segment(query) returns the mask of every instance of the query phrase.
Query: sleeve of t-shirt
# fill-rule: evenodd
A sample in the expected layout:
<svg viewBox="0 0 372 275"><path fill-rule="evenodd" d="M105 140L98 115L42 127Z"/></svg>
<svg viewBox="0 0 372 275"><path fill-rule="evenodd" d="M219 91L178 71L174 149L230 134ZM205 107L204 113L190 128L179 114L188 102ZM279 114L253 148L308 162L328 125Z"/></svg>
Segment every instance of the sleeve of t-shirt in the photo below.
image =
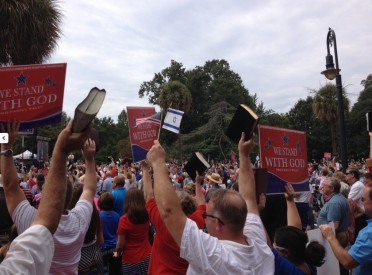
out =
<svg viewBox="0 0 372 275"><path fill-rule="evenodd" d="M6 257L0 266L0 274L13 274L17 271L26 274L48 274L54 253L54 243L53 238L49 230L44 225L33 225L15 239L12 243Z"/></svg>
<svg viewBox="0 0 372 275"><path fill-rule="evenodd" d="M348 198L354 200L352 201L358 202L362 197L364 192L364 188L363 184L355 183L357 184L352 185L350 189L350 191L348 195Z"/></svg>
<svg viewBox="0 0 372 275"><path fill-rule="evenodd" d="M90 202L86 200L82 199L82 200L77 201L76 206L70 211L80 217L80 223L84 230L82 231L86 232L87 231L90 224L90 222L93 210L93 204Z"/></svg>
<svg viewBox="0 0 372 275"><path fill-rule="evenodd" d="M188 218L186 222L181 241L180 250L180 257L188 261L189 263L198 274L209 274L213 268L219 269L224 263L222 263L221 258L222 247L217 238L211 236L211 235L203 233L203 231L198 228L195 222Z"/></svg>
<svg viewBox="0 0 372 275"><path fill-rule="evenodd" d="M18 235L19 234L21 234L28 229L31 225L36 215L37 211L33 206L32 207L28 201L29 200L24 200L19 203L15 209L12 214L12 218L17 228Z"/></svg>
<svg viewBox="0 0 372 275"><path fill-rule="evenodd" d="M330 207L328 209L327 218L328 222L337 221L339 222L341 220L341 216L342 214L340 210L340 206L336 203L331 204L333 205L329 205ZM331 201L330 203L332 203Z"/></svg>
<svg viewBox="0 0 372 275"><path fill-rule="evenodd" d="M150 218L151 223L153 224L156 232L161 232L165 230L166 230L165 224L164 223L160 215L156 202L154 198L151 198L146 204L146 208Z"/></svg>
<svg viewBox="0 0 372 275"><path fill-rule="evenodd" d="M371 262L372 256L372 252L371 247L372 243L371 238L371 231L367 231L364 233L365 232L360 232L355 242L348 251L351 257L361 265L369 264Z"/></svg>
<svg viewBox="0 0 372 275"><path fill-rule="evenodd" d="M266 235L263 224L260 217L257 214L249 213L248 212L244 228L244 234L245 236L249 236L254 239L260 239L266 243L267 243Z"/></svg>

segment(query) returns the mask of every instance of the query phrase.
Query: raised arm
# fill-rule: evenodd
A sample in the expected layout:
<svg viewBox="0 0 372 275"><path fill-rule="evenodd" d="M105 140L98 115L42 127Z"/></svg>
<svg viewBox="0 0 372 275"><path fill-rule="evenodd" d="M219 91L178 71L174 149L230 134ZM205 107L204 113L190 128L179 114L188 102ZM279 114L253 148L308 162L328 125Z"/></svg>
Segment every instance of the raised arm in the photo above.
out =
<svg viewBox="0 0 372 275"><path fill-rule="evenodd" d="M199 176L198 172L196 171L195 188L195 200L198 206L204 204L205 204L205 198L202 192L201 188L202 188L200 184L202 182L203 178Z"/></svg>
<svg viewBox="0 0 372 275"><path fill-rule="evenodd" d="M89 138L85 142L82 148L83 155L85 160L85 165L86 172L85 170L84 184L83 191L80 198L86 200L90 202L93 202L94 195L96 191L97 181L95 166L95 160L94 158L96 150L96 146L94 140L93 140Z"/></svg>
<svg viewBox="0 0 372 275"><path fill-rule="evenodd" d="M165 164L165 157L166 153L157 140L155 140L154 144L147 154L147 159L153 168L154 176L154 182L155 200L156 200L159 212L168 230L177 244L180 245L184 228L186 223L186 217L181 208L180 202L171 184Z"/></svg>
<svg viewBox="0 0 372 275"><path fill-rule="evenodd" d="M150 200L150 199L154 197L154 192L152 184L152 181L150 173L150 168L149 164L145 161L143 161L141 162L142 172L142 183L144 190L144 194L146 202Z"/></svg>
<svg viewBox="0 0 372 275"><path fill-rule="evenodd" d="M254 145L253 137L249 140L245 142L245 135L243 131L238 147L239 149L240 168L239 171L239 192L243 197L247 205L248 211L250 213L254 213L258 215L259 213L256 200L256 193L255 180L251 162L249 158L249 154Z"/></svg>
<svg viewBox="0 0 372 275"><path fill-rule="evenodd" d="M298 212L296 205L294 201L295 192L292 185L289 182L285 187L286 192L285 195L287 207L287 225L296 227L300 229L302 229L302 225L299 213Z"/></svg>
<svg viewBox="0 0 372 275"><path fill-rule="evenodd" d="M8 133L9 137L8 143L1 144L1 165L2 177L4 192L6 199L7 206L10 216L21 201L26 200L25 196L19 185L19 182L17 173L13 158L13 154L8 155L8 156L4 154L6 150L11 150L18 136L19 126L19 122L14 121L12 122L7 122L5 126L5 124L1 124L1 131L4 133Z"/></svg>
<svg viewBox="0 0 372 275"><path fill-rule="evenodd" d="M80 149L89 134L90 128L81 133L72 133L72 122L71 120L63 131L59 134L53 151L50 169L48 173L47 181L44 185L43 190L43 198L41 201L35 218L32 224L41 224L48 228L53 235L58 226L59 221L65 204L66 186L67 158L70 152Z"/></svg>

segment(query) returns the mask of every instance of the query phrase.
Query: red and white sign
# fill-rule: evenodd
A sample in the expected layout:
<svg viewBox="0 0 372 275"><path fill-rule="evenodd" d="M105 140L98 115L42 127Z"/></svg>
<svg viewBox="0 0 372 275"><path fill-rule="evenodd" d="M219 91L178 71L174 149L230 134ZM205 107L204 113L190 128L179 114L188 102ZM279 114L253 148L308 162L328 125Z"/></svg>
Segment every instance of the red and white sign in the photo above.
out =
<svg viewBox="0 0 372 275"><path fill-rule="evenodd" d="M139 162L145 159L148 151L152 147L154 140L158 138L159 127L160 126L150 122L145 122L140 124L136 127L136 119L148 117L155 114L155 107L127 107L128 120L128 124L131 144L133 160L134 163Z"/></svg>
<svg viewBox="0 0 372 275"><path fill-rule="evenodd" d="M296 191L304 191L309 190L307 166L307 155L306 134L305 132L288 129L259 125L259 138L261 162L262 168L266 168L268 171L268 188L267 193L280 193L285 191L284 186L287 182L292 184Z"/></svg>
<svg viewBox="0 0 372 275"><path fill-rule="evenodd" d="M28 129L53 123L60 122L62 110L64 92L66 69L67 63L61 64L41 64L16 66L0 67L0 121L4 121L16 119L21 122L20 130Z"/></svg>

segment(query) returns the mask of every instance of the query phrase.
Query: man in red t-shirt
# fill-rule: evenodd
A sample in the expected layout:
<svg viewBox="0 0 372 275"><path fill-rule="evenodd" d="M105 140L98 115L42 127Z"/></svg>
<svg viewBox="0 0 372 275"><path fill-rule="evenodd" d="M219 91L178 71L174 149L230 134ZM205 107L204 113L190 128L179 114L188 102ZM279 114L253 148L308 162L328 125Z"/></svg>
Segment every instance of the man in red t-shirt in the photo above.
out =
<svg viewBox="0 0 372 275"><path fill-rule="evenodd" d="M153 224L156 232L154 239L148 271L148 274L186 274L189 263L180 257L180 249L167 229L161 217L154 198L154 193L151 180L151 177L149 173L149 167L146 162L142 162L142 170L143 176L142 180L144 188L144 192L146 201L146 208L149 214L151 223ZM193 201L190 201L190 197L180 198L182 202L181 203L184 213L197 224L201 230L204 226L205 222L202 215L206 210L205 200L201 190L200 184L197 179L195 201L198 206L192 205Z"/></svg>

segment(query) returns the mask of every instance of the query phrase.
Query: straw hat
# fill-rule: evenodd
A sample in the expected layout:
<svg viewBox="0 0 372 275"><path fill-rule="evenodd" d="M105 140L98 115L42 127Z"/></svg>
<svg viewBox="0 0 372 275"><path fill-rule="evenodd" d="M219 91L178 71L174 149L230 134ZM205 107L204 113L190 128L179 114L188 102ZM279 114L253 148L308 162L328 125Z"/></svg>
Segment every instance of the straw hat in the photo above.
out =
<svg viewBox="0 0 372 275"><path fill-rule="evenodd" d="M222 180L219 174L217 173L212 173L212 174L207 176L208 179L213 182L218 184L222 184Z"/></svg>

